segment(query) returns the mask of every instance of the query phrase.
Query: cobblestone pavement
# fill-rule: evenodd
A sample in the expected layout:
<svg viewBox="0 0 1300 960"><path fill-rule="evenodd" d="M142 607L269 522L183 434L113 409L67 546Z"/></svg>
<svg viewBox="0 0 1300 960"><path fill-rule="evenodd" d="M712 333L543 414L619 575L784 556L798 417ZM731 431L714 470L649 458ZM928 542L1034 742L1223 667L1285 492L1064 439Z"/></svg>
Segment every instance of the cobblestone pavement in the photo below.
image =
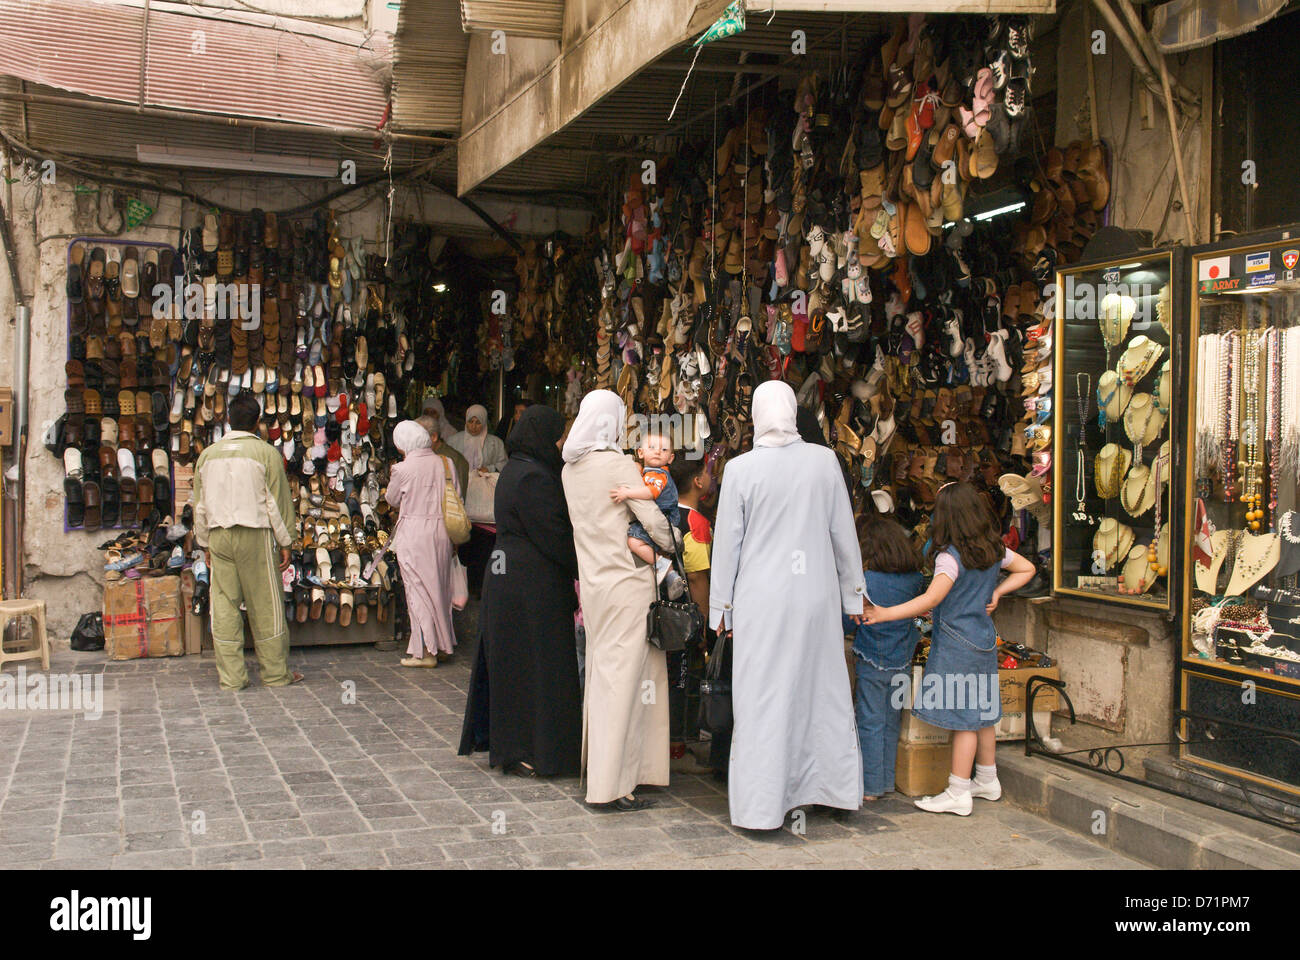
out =
<svg viewBox="0 0 1300 960"><path fill-rule="evenodd" d="M76 711L0 711L0 868L382 868L655 867L666 868L842 867L865 868L1140 868L1137 864L1006 803L979 803L970 819L923 814L902 797L883 800L866 812L836 815L810 812L803 833L742 831L728 825L725 788L708 777L676 776L653 809L621 815L586 809L578 780L528 781L493 772L482 753L471 760L456 755L468 676L467 644L454 660L433 671L400 668L399 653L364 647L320 647L293 651L290 665L308 675L304 684L276 689L258 686L255 661L249 657L254 686L236 695L218 690L213 660L197 657L106 664L101 654L56 653L52 671L104 674L104 713L98 720ZM352 684L356 702L344 702Z"/></svg>

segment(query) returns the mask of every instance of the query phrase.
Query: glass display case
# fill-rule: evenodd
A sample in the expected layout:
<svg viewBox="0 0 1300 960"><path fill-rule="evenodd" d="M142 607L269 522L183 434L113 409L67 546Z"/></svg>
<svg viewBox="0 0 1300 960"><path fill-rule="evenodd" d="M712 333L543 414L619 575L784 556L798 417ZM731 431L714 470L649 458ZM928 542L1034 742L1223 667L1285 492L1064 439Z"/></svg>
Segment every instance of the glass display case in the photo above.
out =
<svg viewBox="0 0 1300 960"><path fill-rule="evenodd" d="M1178 686L1181 756L1200 767L1295 795L1300 791L1300 513L1300 228L1295 227L1192 250L1187 285L1191 295L1185 491L1186 504L1184 595Z"/></svg>
<svg viewBox="0 0 1300 960"><path fill-rule="evenodd" d="M1238 249L1210 250L1194 255L1195 299L1191 317L1195 339L1193 407L1194 429L1188 439L1188 501L1192 506L1187 533L1189 606L1184 658L1300 681L1300 591L1296 590L1300 561L1300 347L1300 240L1279 239Z"/></svg>
<svg viewBox="0 0 1300 960"><path fill-rule="evenodd" d="M1053 454L1053 591L1057 593L1171 611L1180 548L1174 519L1180 498L1174 478L1181 459L1173 439L1181 424L1180 384L1181 344L1175 334L1182 298L1175 277L1178 257L1169 250L1136 252L1117 260L1080 265L1056 273L1056 381Z"/></svg>

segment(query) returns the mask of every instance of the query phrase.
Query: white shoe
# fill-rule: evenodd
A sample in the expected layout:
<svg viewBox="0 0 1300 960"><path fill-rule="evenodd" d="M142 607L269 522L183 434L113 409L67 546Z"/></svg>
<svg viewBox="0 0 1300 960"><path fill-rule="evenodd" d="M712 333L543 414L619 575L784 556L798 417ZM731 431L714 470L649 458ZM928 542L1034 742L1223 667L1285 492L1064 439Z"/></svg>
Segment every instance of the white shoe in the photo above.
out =
<svg viewBox="0 0 1300 960"><path fill-rule="evenodd" d="M961 816L969 816L972 811L972 801L970 793L955 795L948 789L937 795L923 798L914 801L917 807L928 812L941 813L951 813Z"/></svg>
<svg viewBox="0 0 1300 960"><path fill-rule="evenodd" d="M977 781L972 781L970 792L970 797L994 801L999 800L1002 795L1002 790L999 779L995 779L990 782L983 784Z"/></svg>

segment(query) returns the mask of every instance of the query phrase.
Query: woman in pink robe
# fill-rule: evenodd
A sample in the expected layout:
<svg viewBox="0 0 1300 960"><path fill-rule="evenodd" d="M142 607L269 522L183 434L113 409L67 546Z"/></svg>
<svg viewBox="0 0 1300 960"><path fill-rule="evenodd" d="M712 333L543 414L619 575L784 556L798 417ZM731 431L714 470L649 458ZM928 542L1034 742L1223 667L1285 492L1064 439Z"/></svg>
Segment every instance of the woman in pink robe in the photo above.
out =
<svg viewBox="0 0 1300 960"><path fill-rule="evenodd" d="M452 567L454 549L445 526L443 511L445 479L448 475L443 458L432 452L430 434L415 421L403 421L394 430L394 444L404 455L404 460L392 467L386 493L387 502L400 512L390 545L398 560L410 620L410 644L401 665L413 667L437 667L438 655L450 655L455 645L452 615ZM454 470L449 472L454 486L458 486Z"/></svg>

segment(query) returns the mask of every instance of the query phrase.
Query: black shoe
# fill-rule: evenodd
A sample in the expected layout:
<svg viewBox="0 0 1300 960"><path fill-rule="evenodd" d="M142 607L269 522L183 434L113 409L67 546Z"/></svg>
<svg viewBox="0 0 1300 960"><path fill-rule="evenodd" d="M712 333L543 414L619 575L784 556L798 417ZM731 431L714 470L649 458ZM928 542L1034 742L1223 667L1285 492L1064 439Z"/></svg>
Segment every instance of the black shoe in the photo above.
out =
<svg viewBox="0 0 1300 960"><path fill-rule="evenodd" d="M1026 584L1019 589L1008 594L1010 596L1029 599L1046 597L1050 595L1050 584L1041 567L1037 567L1033 578Z"/></svg>
<svg viewBox="0 0 1300 960"><path fill-rule="evenodd" d="M657 800L627 796L608 803L594 804L588 804L589 807L598 812L631 812L651 808L657 806Z"/></svg>

